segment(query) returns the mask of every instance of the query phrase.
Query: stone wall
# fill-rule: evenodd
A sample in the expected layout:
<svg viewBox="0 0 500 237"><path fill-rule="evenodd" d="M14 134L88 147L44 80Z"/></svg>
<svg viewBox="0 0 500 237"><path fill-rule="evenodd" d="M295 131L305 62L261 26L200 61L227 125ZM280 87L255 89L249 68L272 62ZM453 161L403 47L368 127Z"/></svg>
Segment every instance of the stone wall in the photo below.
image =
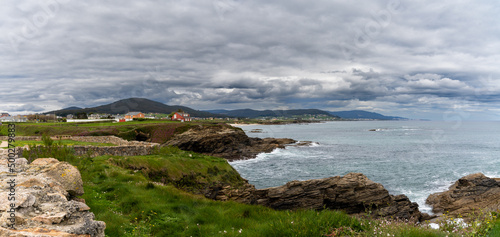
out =
<svg viewBox="0 0 500 237"><path fill-rule="evenodd" d="M118 137L114 136L79 136L61 135L58 135L51 137L54 140L59 140L60 138L64 140L71 140L85 142L105 143L109 143L114 144L120 146L154 146L160 144L155 143L135 141L128 141ZM41 140L41 136L16 136L14 140L19 141L34 140L39 141ZM6 136L0 136L0 140L6 141L10 138Z"/></svg>
<svg viewBox="0 0 500 237"><path fill-rule="evenodd" d="M107 143L111 143L120 146L153 146L158 145L160 144L154 143L135 141L128 141L118 137L114 136L74 136L68 139L70 139L76 141L86 142Z"/></svg>
<svg viewBox="0 0 500 237"><path fill-rule="evenodd" d="M75 155L80 156L90 154L91 157L94 157L104 155L129 156L137 156L150 155L156 150L158 146L113 146L107 147L85 146L73 146L74 152ZM26 147L17 147L16 151L22 158L22 154L25 148ZM0 158L7 158L8 154L7 149L4 149L6 154L0 153Z"/></svg>
<svg viewBox="0 0 500 237"><path fill-rule="evenodd" d="M74 149L76 156L86 155L90 153L92 157L104 155L131 156L150 155L161 144L155 143L144 142L134 141L128 141L115 136L76 136L72 137L66 137L62 139L69 139L77 141L85 142L108 143L114 144L118 146L101 147L93 146L81 146L79 145L71 147ZM16 137L16 140L40 140L41 137L31 136L27 136L23 137ZM26 146L24 147L16 147L16 153L19 155L15 157L22 157L23 150L29 148ZM8 158L8 149L0 149L0 158ZM8 137L0 137L0 141L4 138L8 139Z"/></svg>
<svg viewBox="0 0 500 237"><path fill-rule="evenodd" d="M104 155L128 156L138 156L151 155L157 146L132 146L122 146L106 147L84 146L74 146L73 148L75 151L75 155L79 156L89 154L93 157Z"/></svg>
<svg viewBox="0 0 500 237"><path fill-rule="evenodd" d="M15 139L17 141L34 140L40 141L41 140L41 136L16 136ZM2 141L6 141L10 138L7 136L0 136L0 140Z"/></svg>

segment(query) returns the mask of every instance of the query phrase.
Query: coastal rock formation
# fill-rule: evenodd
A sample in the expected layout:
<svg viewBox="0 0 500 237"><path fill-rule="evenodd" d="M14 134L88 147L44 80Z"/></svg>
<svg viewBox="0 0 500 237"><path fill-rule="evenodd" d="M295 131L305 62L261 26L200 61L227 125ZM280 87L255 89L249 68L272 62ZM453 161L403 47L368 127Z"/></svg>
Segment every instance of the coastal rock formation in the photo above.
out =
<svg viewBox="0 0 500 237"><path fill-rule="evenodd" d="M233 200L244 203L256 204L270 207L274 209L283 210L310 209L320 210L325 208L329 209L342 210L349 214L369 214L375 217L388 217L405 220L421 221L429 218L429 216L420 212L416 203L412 203L405 195L401 195L393 196L380 184L370 180L364 175L360 173L349 173L342 177L338 176L328 178L303 181L292 181L282 186L251 191L251 186L236 191L229 188L222 190L217 197L220 200Z"/></svg>
<svg viewBox="0 0 500 237"><path fill-rule="evenodd" d="M0 236L104 236L105 223L101 221L95 221L93 212L89 212L89 208L83 200L75 197L83 194L83 185L80 173L76 168L65 162L61 162L52 158L37 159L30 164L23 158L17 158L15 171L17 175L13 177L9 175L8 163L6 159L0 160L0 180L1 184L0 201ZM11 193L15 194L15 200L8 200ZM10 228L14 222L15 229Z"/></svg>
<svg viewBox="0 0 500 237"><path fill-rule="evenodd" d="M448 191L432 194L427 198L426 203L432 206L435 213L442 213L447 212L451 215L455 216L460 214L463 215L480 210L486 211L491 210L500 210L500 178L489 178L481 173L476 173L461 178L450 187Z"/></svg>
<svg viewBox="0 0 500 237"><path fill-rule="evenodd" d="M208 155L221 157L229 160L233 160L255 158L257 154L265 152L270 152L277 148L284 148L285 145L295 143L296 141L292 139L287 139L267 138L263 139L257 138L251 138L246 135L243 130L226 125L203 126L199 125L191 128L186 132L176 135L163 145L169 145L176 146L183 150L192 151Z"/></svg>

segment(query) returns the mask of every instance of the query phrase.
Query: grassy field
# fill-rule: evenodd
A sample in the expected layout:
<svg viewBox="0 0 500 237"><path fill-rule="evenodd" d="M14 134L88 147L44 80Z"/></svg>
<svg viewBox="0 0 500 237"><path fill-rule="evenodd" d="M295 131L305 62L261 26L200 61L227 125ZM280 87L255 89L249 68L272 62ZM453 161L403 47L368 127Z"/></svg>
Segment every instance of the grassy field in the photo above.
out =
<svg viewBox="0 0 500 237"><path fill-rule="evenodd" d="M78 167L82 175L85 193L83 197L96 215L96 219L105 221L107 225L106 232L107 236L308 236L389 236L436 236L458 236L441 231L424 228L401 222L393 222L352 217L341 212L328 210L320 211L307 210L295 211L277 211L265 207L228 202L216 202L183 190L197 191L200 184L209 185L215 183L229 184L235 186L241 184L242 180L238 174L224 159L202 155L166 146L154 155L129 157L111 156L102 156L94 158L75 157L63 152L54 152L55 156L62 154L60 158ZM199 178L181 185L175 182L189 175Z"/></svg>
<svg viewBox="0 0 500 237"><path fill-rule="evenodd" d="M26 123L20 123L16 124L16 136L40 136L45 135L52 136L61 135L84 136L99 136L112 135L120 137L127 140L139 140L138 135L139 133L150 137L145 138L157 143L163 143L173 136L177 132L186 130L189 127L195 124L193 123L184 123L172 121L154 120L153 121L148 120L144 121L133 121L122 123L88 123L84 124L66 123L40 123L36 124ZM7 126L0 126L0 135L7 136Z"/></svg>
<svg viewBox="0 0 500 237"><path fill-rule="evenodd" d="M223 159L180 150L172 147L164 147L155 154L146 156L123 157L119 156L79 157L72 155L70 148L54 147L42 153L40 157L54 157L72 164L80 170L84 184L84 198L98 220L106 221L106 236L268 236L421 236L499 236L500 226L496 218L487 223L482 221L478 228L462 230L454 232L456 228L450 225L442 230L433 230L408 223L351 217L341 212L328 210L320 211L307 210L295 211L277 211L265 207L228 202L217 202L192 193L201 193L206 187L219 184L237 186L242 184L243 180L235 170ZM136 124L135 130L164 133L167 128L169 132L182 131L190 127L189 123L168 123L150 125Z"/></svg>
<svg viewBox="0 0 500 237"><path fill-rule="evenodd" d="M177 165L164 175L172 175L172 181L181 172L207 173L208 169L215 166L220 170L233 170L226 161L221 159L178 150L174 148L168 148L153 156L128 158L104 156L96 158L90 163L80 159L72 161L82 172L85 193L83 197L96 215L96 219L106 221L107 227L106 232L108 236L309 236L325 236L333 233L360 236L373 236L374 228L380 236L386 236L389 231L397 236L447 236L444 232L419 228L406 224L397 224L386 225L379 221L358 219L336 211L277 211L264 207L240 204L232 202L217 202L179 190L172 185L154 185L144 172L135 172L134 168L124 169L121 165L146 163L150 167L159 168L168 163ZM227 180L224 175L213 177L214 181L225 182L235 182L231 179ZM190 159L200 163L184 165L185 161Z"/></svg>
<svg viewBox="0 0 500 237"><path fill-rule="evenodd" d="M103 146L116 146L115 144L109 143L102 143L90 142L86 142L70 140L56 140L55 143L62 145L70 146L81 145ZM19 140L14 143L14 145L17 147L21 147L27 145L43 145L43 141L39 141L29 140L23 141Z"/></svg>

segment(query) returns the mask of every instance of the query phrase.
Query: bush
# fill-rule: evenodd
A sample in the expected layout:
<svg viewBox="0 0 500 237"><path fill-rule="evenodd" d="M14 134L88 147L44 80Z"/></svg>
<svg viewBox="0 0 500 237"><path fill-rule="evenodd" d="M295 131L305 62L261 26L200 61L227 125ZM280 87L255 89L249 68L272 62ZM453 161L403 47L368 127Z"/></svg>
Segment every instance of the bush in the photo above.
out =
<svg viewBox="0 0 500 237"><path fill-rule="evenodd" d="M153 119L145 118L133 118L133 121L146 121L151 120Z"/></svg>
<svg viewBox="0 0 500 237"><path fill-rule="evenodd" d="M29 150L23 149L23 157L27 158L30 163L34 160L38 158L54 158L60 161L67 161L74 160L76 157L72 148L62 144L60 141L56 143L47 135L43 135L42 140L44 145L40 146L34 145L29 145Z"/></svg>

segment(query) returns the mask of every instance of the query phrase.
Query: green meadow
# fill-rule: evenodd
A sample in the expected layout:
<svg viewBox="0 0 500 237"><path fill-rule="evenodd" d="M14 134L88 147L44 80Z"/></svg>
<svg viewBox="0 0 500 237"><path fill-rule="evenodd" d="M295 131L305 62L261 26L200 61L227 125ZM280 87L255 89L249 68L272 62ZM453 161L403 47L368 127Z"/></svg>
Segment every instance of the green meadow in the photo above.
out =
<svg viewBox="0 0 500 237"><path fill-rule="evenodd" d="M62 146L46 139L41 152L35 155L39 157L53 157L70 163L79 169L82 176L85 193L82 197L95 215L97 220L106 221L106 236L247 236L251 237L266 236L396 236L500 236L500 224L497 217L480 220L481 225L471 228L463 228L449 224L438 230L431 229L425 225L417 225L398 221L376 220L366 217L353 217L339 211L328 210L318 211L311 210L289 211L278 211L266 207L236 203L231 201L224 202L210 200L201 195L208 187L216 185L229 185L237 187L243 184L244 180L225 159L184 151L174 147L163 147L150 156L101 156L92 158L88 156L74 157L71 146ZM118 131L130 129L145 131L151 134L169 132L173 134L184 131L191 125L186 123L145 124L141 123L130 125L115 126ZM39 126L35 125L18 126L27 135L32 135L33 130L55 131L72 133L81 126L61 126L61 130L55 130L56 125ZM85 129L95 128L89 124Z"/></svg>

